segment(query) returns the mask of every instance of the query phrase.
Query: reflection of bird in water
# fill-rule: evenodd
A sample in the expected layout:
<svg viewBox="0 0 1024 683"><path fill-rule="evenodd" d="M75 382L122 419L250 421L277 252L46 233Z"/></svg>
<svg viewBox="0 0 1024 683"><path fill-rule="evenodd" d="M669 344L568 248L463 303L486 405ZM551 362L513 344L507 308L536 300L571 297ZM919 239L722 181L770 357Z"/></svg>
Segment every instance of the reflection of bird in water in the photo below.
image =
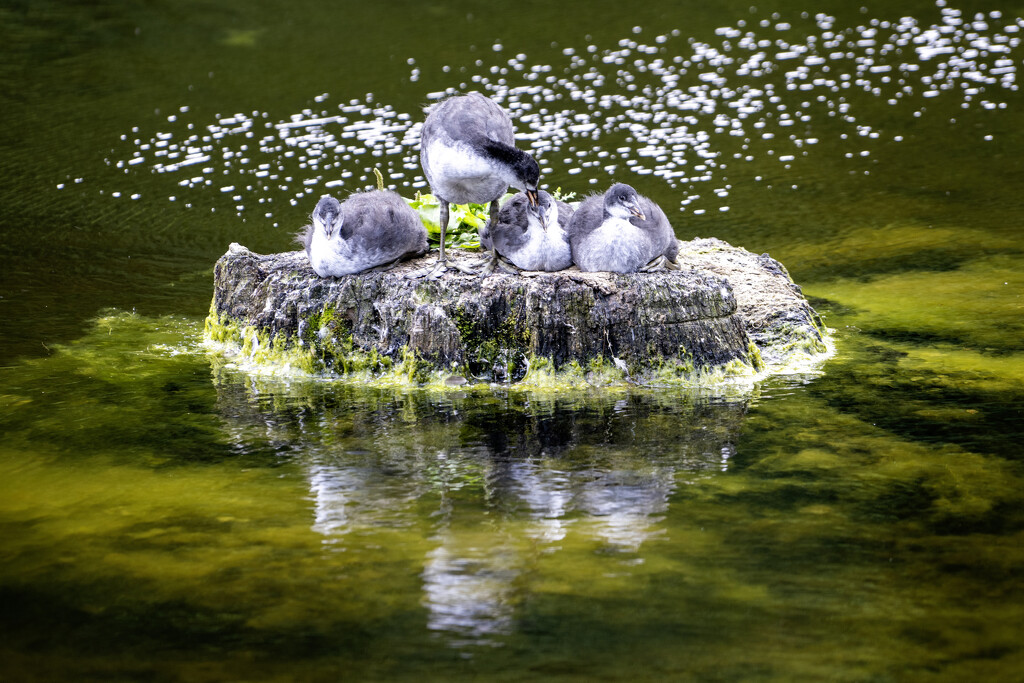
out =
<svg viewBox="0 0 1024 683"><path fill-rule="evenodd" d="M676 268L675 259L678 254L678 242L666 215L656 203L640 195L629 185L617 183L602 195L593 195L584 200L573 215L568 227L573 260L582 271L607 271L627 273L659 267Z"/></svg>
<svg viewBox="0 0 1024 683"><path fill-rule="evenodd" d="M396 193L384 189L350 195L343 204L329 195L321 198L311 216L312 223L297 235L297 239L304 247L314 271L322 277L347 275L361 272L373 267L396 263L403 259L421 255L427 252L426 231L417 213Z"/></svg>
<svg viewBox="0 0 1024 683"><path fill-rule="evenodd" d="M440 251L437 265L431 270L416 274L438 277L447 269L444 241L449 217L449 204L490 204L489 227L497 219L499 200L510 186L525 192L530 204L536 204L540 170L537 162L527 153L516 148L512 123L505 111L493 101L477 93L443 100L431 109L421 131L421 163L432 192L440 202Z"/></svg>
<svg viewBox="0 0 1024 683"><path fill-rule="evenodd" d="M501 207L497 221L480 229L481 246L492 251L492 258L485 270L493 272L499 255L509 259L516 267L529 271L557 271L568 267L573 263L567 235L565 229L573 212L572 206L554 199L550 194L542 190L538 192L536 203L531 203L525 193L518 193Z"/></svg>

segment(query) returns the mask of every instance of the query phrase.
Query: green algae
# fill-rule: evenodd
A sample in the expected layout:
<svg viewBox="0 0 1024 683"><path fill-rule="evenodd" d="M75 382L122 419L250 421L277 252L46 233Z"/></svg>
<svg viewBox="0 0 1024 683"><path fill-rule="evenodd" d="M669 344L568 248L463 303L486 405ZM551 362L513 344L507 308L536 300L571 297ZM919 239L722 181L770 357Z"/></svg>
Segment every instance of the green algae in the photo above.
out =
<svg viewBox="0 0 1024 683"><path fill-rule="evenodd" d="M204 322L204 340L209 344L228 354L242 356L251 368L258 368L265 372L293 373L299 375L314 375L322 370L323 364L310 350L293 343L286 334L280 332L272 337L267 331L251 326L240 325L228 316L220 314L212 304L210 311Z"/></svg>
<svg viewBox="0 0 1024 683"><path fill-rule="evenodd" d="M465 371L470 374L482 374L504 380L521 377L527 370L526 364L530 353L530 337L528 328L517 310L513 309L503 316L497 324L494 332L487 331L487 325L461 306L454 309L453 319L460 336L460 342L465 354Z"/></svg>
<svg viewBox="0 0 1024 683"><path fill-rule="evenodd" d="M1017 250L1019 244L1014 240L985 230L973 229L964 226L942 227L912 223L901 223L882 226L849 228L832 235L825 241L812 241L787 245L780 252L786 262L800 263L800 270L818 279L831 279L837 276L861 278L882 274L912 270L928 270L949 271L966 262L982 258L996 252L1012 252Z"/></svg>
<svg viewBox="0 0 1024 683"><path fill-rule="evenodd" d="M865 388L910 381L931 361L909 355L874 356L869 342L841 333L842 352L826 376L783 400L766 400L781 379L754 400L692 389L654 390L630 383L612 358L562 368L533 357L525 381L511 385L476 383L452 390L440 371L380 384L242 372L201 349L199 323L111 312L97 319L87 335L46 358L18 365L9 378L0 506L8 528L4 585L28 585L56 623L77 619L116 638L122 657L151 651L151 630L172 653L195 637L197 620L220 653L217 666L161 662L184 675L232 670L265 679L245 658L260 643L302 652L311 629L333 644L352 638L354 624L420 652L453 651L452 662L428 655L437 675L459 671L454 655L480 654L485 673L505 670L532 644L546 644L538 662L558 662L596 637L602 644L596 660L605 671L628 673L616 661L638 653L694 671L718 672L726 655L736 676L784 656L786 672L814 677L841 670L866 679L886 671L891 658L922 669L937 663L933 642L963 661L957 673L978 674L973 655L995 643L1011 654L986 663L997 674L1016 667L1019 584L1013 579L1022 558L1020 470L1014 463L962 444L907 438L850 410ZM32 407L55 375L65 381L51 405ZM470 634L442 618L459 608L479 628ZM842 642L842 653L806 660L800 653ZM73 651L88 649L82 630L70 629L63 643ZM710 635L679 656L679 632L702 634ZM331 665L359 666L360 656L332 650ZM286 659L293 673L319 671L316 664ZM282 341L263 338L249 346L259 352ZM99 418L105 438L81 428ZM8 602L19 619L28 613L23 601ZM389 664L385 678L401 678L405 668ZM99 610L112 593L123 607ZM212 322L204 335L212 339L223 327ZM551 636L538 640L531 629L538 624ZM942 409L922 400L913 410ZM169 438L186 428L187 440Z"/></svg>
<svg viewBox="0 0 1024 683"><path fill-rule="evenodd" d="M468 360L463 364L441 369L404 346L397 362L373 349L365 351L354 344L347 322L328 307L311 315L303 336L298 342L281 333L272 338L251 327L242 327L212 309L204 325L204 337L221 351L238 357L248 369L260 373L306 376L373 383L378 386L411 385L446 391L465 390L466 386L461 380L453 383L452 378L469 378L469 383L497 381L507 383L512 379L526 387L560 390L576 387L605 387L628 386L711 388L734 384L747 387L773 369L762 357L761 350L751 341L746 358L736 358L716 367L696 367L691 355L681 348L677 359L664 359L654 368L631 367L619 359L598 356L581 363L574 360L556 367L552 360L532 353L528 334L515 313L502 318L496 338L486 340L478 323L464 309L456 309L455 320ZM819 363L822 355L807 354Z"/></svg>
<svg viewBox="0 0 1024 683"><path fill-rule="evenodd" d="M916 270L878 275L867 280L844 278L815 285L811 293L856 311L857 324L870 333L939 342L959 342L981 349L1018 352L1024 349L1024 322L1020 293L1024 287L1024 256L1001 254L968 261L955 270L943 272Z"/></svg>
<svg viewBox="0 0 1024 683"><path fill-rule="evenodd" d="M338 315L334 307L329 304L322 309L309 315L303 336L298 345L310 355L310 372L314 374L335 373L343 375L354 375L377 374L385 372L392 367L393 363L390 357L379 353L374 347L367 351L356 346L352 333L352 326L350 321ZM283 344L287 346L291 342L287 339L282 339Z"/></svg>
<svg viewBox="0 0 1024 683"><path fill-rule="evenodd" d="M750 364L754 371L761 372L767 370L768 366L764 359L760 349L752 340L748 344L748 357L750 360Z"/></svg>
<svg viewBox="0 0 1024 683"><path fill-rule="evenodd" d="M512 314L502 321L498 339L482 341L476 325L465 314L456 318L471 360L464 365L442 370L404 346L398 363L372 349L367 352L355 347L350 334L337 337L334 312L327 310L312 316L304 339L296 345L283 332L272 337L251 327L241 327L212 310L205 323L205 339L229 355L237 355L248 369L271 374L290 374L372 383L378 386L406 384L447 391L464 390L466 385L448 381L454 376L474 377L474 368L490 370L502 365L501 378L519 377L515 383L528 387L558 390L583 386L598 387L637 385L692 387L714 387L738 380L749 383L765 367L758 354L751 353L751 361L737 358L717 367L695 367L692 357L681 350L682 360L662 362L657 368L632 375L623 362L598 356L581 364L574 360L556 369L551 359L531 354L528 349L529 338Z"/></svg>
<svg viewBox="0 0 1024 683"><path fill-rule="evenodd" d="M755 334L750 346L755 347L751 354L751 364L760 371L770 369L775 372L784 372L791 368L820 364L833 354L829 332L819 320L812 320L810 325L796 325L785 323L774 326L767 331Z"/></svg>

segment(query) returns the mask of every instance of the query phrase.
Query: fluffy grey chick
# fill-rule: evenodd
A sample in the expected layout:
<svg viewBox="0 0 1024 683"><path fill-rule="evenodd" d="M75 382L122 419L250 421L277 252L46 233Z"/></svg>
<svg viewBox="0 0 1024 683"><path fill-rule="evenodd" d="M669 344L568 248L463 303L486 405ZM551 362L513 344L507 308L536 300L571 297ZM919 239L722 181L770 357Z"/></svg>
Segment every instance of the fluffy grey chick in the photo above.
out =
<svg viewBox="0 0 1024 683"><path fill-rule="evenodd" d="M568 267L573 263L566 228L573 213L572 207L565 203L554 199L548 192L540 190L535 206L524 193L517 193L503 205L494 224L489 223L479 230L481 246L492 251L492 262L487 268L492 271L500 254L521 269L531 271L557 271Z"/></svg>
<svg viewBox="0 0 1024 683"><path fill-rule="evenodd" d="M583 271L608 271L622 273L632 273L644 268L653 261L667 261L673 268L678 251L678 241L664 211L650 199L641 196L629 185L617 183L602 195L593 195L584 200L572 217L567 228L574 263Z"/></svg>
<svg viewBox="0 0 1024 683"><path fill-rule="evenodd" d="M304 247L313 269L320 277L348 275L361 272L374 267L395 263L401 260L425 254L427 250L427 232L417 213L395 192L384 190L376 190L352 195L342 203L328 195L322 196L311 215L312 222L297 235L297 239Z"/></svg>

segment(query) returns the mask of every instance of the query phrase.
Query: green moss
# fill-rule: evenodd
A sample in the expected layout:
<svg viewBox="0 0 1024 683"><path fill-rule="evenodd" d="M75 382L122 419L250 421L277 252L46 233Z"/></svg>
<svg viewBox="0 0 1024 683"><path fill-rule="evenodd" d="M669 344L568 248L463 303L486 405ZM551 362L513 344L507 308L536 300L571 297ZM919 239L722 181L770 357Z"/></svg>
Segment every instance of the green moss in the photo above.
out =
<svg viewBox="0 0 1024 683"><path fill-rule="evenodd" d="M204 338L210 341L218 343L240 343L241 339L240 329L236 323L226 316L221 316L216 309L215 301L211 301L210 311L204 323Z"/></svg>
<svg viewBox="0 0 1024 683"><path fill-rule="evenodd" d="M460 307L453 316L468 358L464 366L441 370L406 347L394 359L374 349L361 349L353 339L350 322L331 306L309 315L300 338L280 332L274 337L221 315L212 307L205 323L206 340L233 348L246 364L264 370L335 376L382 385L410 385L447 390L468 390L466 386L445 382L453 374L561 391L572 388L641 386L718 387L738 383L743 386L759 378L768 370L775 372L807 371L810 366L831 354L831 347L817 338L816 332L808 327L783 330L777 346L767 346L772 354L766 361L765 352L751 341L747 356L715 367L697 367L692 356L681 346L676 358L663 359L655 368L634 364L625 371L617 360L598 356L582 362L573 360L556 368L551 359L532 355L528 329L514 310L500 321L496 332L488 337L484 326Z"/></svg>
<svg viewBox="0 0 1024 683"><path fill-rule="evenodd" d="M409 382L420 385L429 383L434 377L434 367L427 361L423 359L416 353L406 346L402 348L402 359L399 365L395 369L397 375L406 378Z"/></svg>
<svg viewBox="0 0 1024 683"><path fill-rule="evenodd" d="M828 334L826 330L820 330L813 325L807 325L795 326L786 324L776 328L769 334L763 335L757 340L760 344L759 348L764 349L761 354L786 363L790 357L806 357L810 358L819 357L830 353L830 347L827 342Z"/></svg>
<svg viewBox="0 0 1024 683"><path fill-rule="evenodd" d="M333 306L327 305L322 310L308 315L308 321L299 344L307 349L313 359L317 372L331 372L341 375L382 373L391 368L392 360L375 349L365 350L358 347L353 337L351 323L339 314Z"/></svg>
<svg viewBox="0 0 1024 683"><path fill-rule="evenodd" d="M760 349L753 341L748 341L748 355L751 365L755 371L762 372L767 369L767 365L763 358Z"/></svg>
<svg viewBox="0 0 1024 683"><path fill-rule="evenodd" d="M519 379L529 371L528 359L530 354L531 337L528 327L522 319L520 313L513 309L498 322L496 330L492 330L487 321L482 321L472 315L462 307L457 307L452 316L460 336L460 341L465 352L467 370L472 374L483 374L504 381Z"/></svg>

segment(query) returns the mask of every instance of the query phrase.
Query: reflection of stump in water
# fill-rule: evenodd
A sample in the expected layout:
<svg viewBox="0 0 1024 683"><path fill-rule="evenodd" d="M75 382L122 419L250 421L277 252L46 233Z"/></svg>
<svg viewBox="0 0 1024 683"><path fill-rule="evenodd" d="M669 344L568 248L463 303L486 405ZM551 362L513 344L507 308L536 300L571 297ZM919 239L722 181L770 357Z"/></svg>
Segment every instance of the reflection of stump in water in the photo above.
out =
<svg viewBox="0 0 1024 683"><path fill-rule="evenodd" d="M310 370L382 369L412 358L426 368L453 369L498 380L520 380L530 363L550 363L555 369L613 361L636 379L683 377L706 371L751 372L762 368L761 353L777 361L794 346L822 346L818 319L780 264L713 239L681 243L684 270L646 274L583 273L575 269L529 276L500 274L482 278L451 272L439 280L408 280L404 274L423 265L415 259L390 270L336 278L320 278L311 271L302 251L259 256L236 244L216 263L214 300L207 331L211 337L240 344L250 356L274 357L269 351L308 359ZM451 259L470 261L476 254L452 249ZM732 281L739 282L747 299L738 303Z"/></svg>
<svg viewBox="0 0 1024 683"><path fill-rule="evenodd" d="M649 391L548 393L497 388L468 395L358 387L351 383L291 382L256 377L237 370L217 368L214 377L221 417L241 451L253 452L253 443L266 445L306 475L311 527L329 548L361 548L369 535L393 533L423 553L391 566L419 574L428 627L455 645L494 645L517 627L517 587L549 553L595 552L633 557L650 540L663 536L674 492L685 482L725 467L739 435L747 403L698 397L692 392Z"/></svg>
<svg viewBox="0 0 1024 683"><path fill-rule="evenodd" d="M288 384L270 381L263 384L245 373L226 371L215 375L219 411L239 446L251 451L251 442L287 445L288 459L306 470L313 504L312 528L328 537L341 538L353 530L381 526L414 526L435 503L442 518L452 495L472 506L484 506L516 518L533 520L523 531L539 541L556 541L572 525L586 524L588 536L612 547L636 547L649 535L656 518L665 513L677 482L727 467L746 412L747 402L704 399L672 392L631 392L625 396L586 392L557 398L524 390L486 400L479 396L452 399L451 395L369 389L343 384Z"/></svg>

